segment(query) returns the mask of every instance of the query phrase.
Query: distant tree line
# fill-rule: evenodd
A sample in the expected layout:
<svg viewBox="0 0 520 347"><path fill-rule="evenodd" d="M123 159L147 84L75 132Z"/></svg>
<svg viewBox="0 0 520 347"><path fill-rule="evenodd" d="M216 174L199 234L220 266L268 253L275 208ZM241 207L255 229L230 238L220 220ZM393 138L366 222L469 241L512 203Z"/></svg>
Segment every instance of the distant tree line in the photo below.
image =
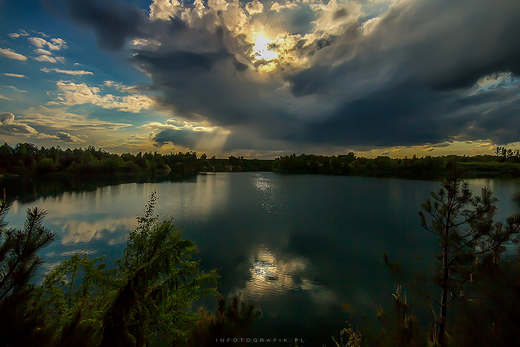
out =
<svg viewBox="0 0 520 347"><path fill-rule="evenodd" d="M512 159L516 162L520 162L520 150L518 149L514 149L498 146L495 150L497 157L501 157L504 159Z"/></svg>
<svg viewBox="0 0 520 347"><path fill-rule="evenodd" d="M463 156L453 155L433 157L429 156L418 157L414 155L410 158L391 158L387 156L379 156L375 158L368 158L356 155L352 152L345 155L331 156L308 154L282 156L274 160L273 171L285 173L302 173L336 175L346 175L413 178L438 179L445 177L457 166L460 171L460 175L465 178L480 177L520 177L520 157L511 150L505 150L505 155L496 156L492 155Z"/></svg>
<svg viewBox="0 0 520 347"><path fill-rule="evenodd" d="M439 179L446 176L454 167L458 167L463 178L484 177L520 177L520 151L498 146L494 155L459 156L457 155L412 157L394 158L383 156L372 158L357 156L352 152L345 154L329 156L312 154L288 155L279 157L274 160L246 159L242 156L230 156L224 159L219 159L214 156L209 159L206 154L198 155L195 151L161 154L156 152L115 154L90 146L85 148L65 149L58 147L41 147L28 143L20 143L14 146L4 143L0 148L0 175L39 176L50 174L83 175L91 176L111 175L123 175L134 180L139 176L153 177L197 174L199 172L272 171L285 173L370 176Z"/></svg>
<svg viewBox="0 0 520 347"><path fill-rule="evenodd" d="M145 174L149 175L186 174L208 171L271 171L273 160L247 159L231 156L227 159L208 158L206 154L198 155L194 151L165 154L160 154L156 152L140 152L136 154L124 153L120 155L90 146L85 148L65 149L59 147L39 147L30 143L20 143L12 147L5 142L0 148L0 174L7 175L38 175L58 173L81 175L112 175L116 174L137 175Z"/></svg>

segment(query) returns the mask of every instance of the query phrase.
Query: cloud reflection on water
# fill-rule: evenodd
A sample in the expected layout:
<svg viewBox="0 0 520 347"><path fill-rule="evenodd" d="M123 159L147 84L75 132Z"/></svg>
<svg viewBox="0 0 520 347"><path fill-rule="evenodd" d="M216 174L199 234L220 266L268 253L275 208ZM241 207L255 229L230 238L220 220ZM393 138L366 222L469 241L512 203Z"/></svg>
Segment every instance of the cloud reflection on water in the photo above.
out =
<svg viewBox="0 0 520 347"><path fill-rule="evenodd" d="M250 268L250 276L240 293L247 299L256 301L269 300L276 296L281 296L286 295L292 292L301 292L309 294L315 303L331 303L336 301L336 296L333 291L322 285L318 284L307 276L312 273L312 268L308 258L296 256L285 253L283 260L266 246L262 244L253 248L254 250L249 262Z"/></svg>

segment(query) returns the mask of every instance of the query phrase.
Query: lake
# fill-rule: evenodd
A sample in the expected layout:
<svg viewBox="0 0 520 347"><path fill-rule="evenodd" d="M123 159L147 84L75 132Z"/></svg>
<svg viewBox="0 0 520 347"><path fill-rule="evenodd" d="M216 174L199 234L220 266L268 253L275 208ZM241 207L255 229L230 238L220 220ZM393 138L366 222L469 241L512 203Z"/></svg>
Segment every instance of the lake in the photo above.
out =
<svg viewBox="0 0 520 347"><path fill-rule="evenodd" d="M433 264L438 242L433 236L421 228L417 213L430 191L439 189L439 182L382 178L304 175L285 175L268 172L252 173L222 173L201 175L183 182L131 183L99 188L86 192L68 192L26 203L15 200L7 218L13 228L22 226L27 208L37 206L48 212L43 224L57 233L59 239L43 250L42 256L45 261L40 273L47 273L62 260L80 250L94 256L106 254L108 263L120 257L129 231L135 224L135 215L144 211L149 194L155 189L159 198L156 211L164 217L173 216L184 237L195 241L200 250L201 268L206 269L218 268L221 276L218 290L223 294L241 294L243 298L253 302L262 309L262 316L254 325L253 333L258 337L304 338L311 346L323 342L332 345L331 334L338 334L349 315L342 305L347 304L356 311L351 318L355 323L364 314L374 318L378 304L391 305L391 294L395 292L395 284L382 260L383 252L388 253L391 259L402 263L405 269L423 269ZM469 181L474 194L484 187L490 187L498 199L496 221L519 211L518 205L510 200L517 187L516 181L479 179Z"/></svg>

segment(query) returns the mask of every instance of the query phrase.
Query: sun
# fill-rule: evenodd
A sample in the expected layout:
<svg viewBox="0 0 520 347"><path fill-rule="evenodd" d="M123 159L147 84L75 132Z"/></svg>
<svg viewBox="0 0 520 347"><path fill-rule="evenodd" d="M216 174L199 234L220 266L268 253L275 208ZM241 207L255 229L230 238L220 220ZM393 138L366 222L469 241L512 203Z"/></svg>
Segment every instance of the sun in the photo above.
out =
<svg viewBox="0 0 520 347"><path fill-rule="evenodd" d="M277 58L278 54L275 52L269 50L269 44L274 41L265 38L259 35L255 41L255 44L253 48L254 53L252 54L255 59L258 60L262 60L269 61Z"/></svg>

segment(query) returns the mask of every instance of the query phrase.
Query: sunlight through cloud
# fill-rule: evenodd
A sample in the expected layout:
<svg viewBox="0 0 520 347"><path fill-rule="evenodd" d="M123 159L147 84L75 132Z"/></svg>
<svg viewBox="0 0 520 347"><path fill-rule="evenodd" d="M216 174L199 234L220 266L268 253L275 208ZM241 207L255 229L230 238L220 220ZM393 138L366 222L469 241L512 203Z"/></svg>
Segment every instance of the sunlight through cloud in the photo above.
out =
<svg viewBox="0 0 520 347"><path fill-rule="evenodd" d="M256 59L257 60L264 60L269 61L277 58L278 54L277 53L270 50L269 49L269 44L273 42L273 40L270 40L265 38L261 36L257 36L259 37L255 40L255 46L253 47L253 51L254 51L253 55Z"/></svg>

